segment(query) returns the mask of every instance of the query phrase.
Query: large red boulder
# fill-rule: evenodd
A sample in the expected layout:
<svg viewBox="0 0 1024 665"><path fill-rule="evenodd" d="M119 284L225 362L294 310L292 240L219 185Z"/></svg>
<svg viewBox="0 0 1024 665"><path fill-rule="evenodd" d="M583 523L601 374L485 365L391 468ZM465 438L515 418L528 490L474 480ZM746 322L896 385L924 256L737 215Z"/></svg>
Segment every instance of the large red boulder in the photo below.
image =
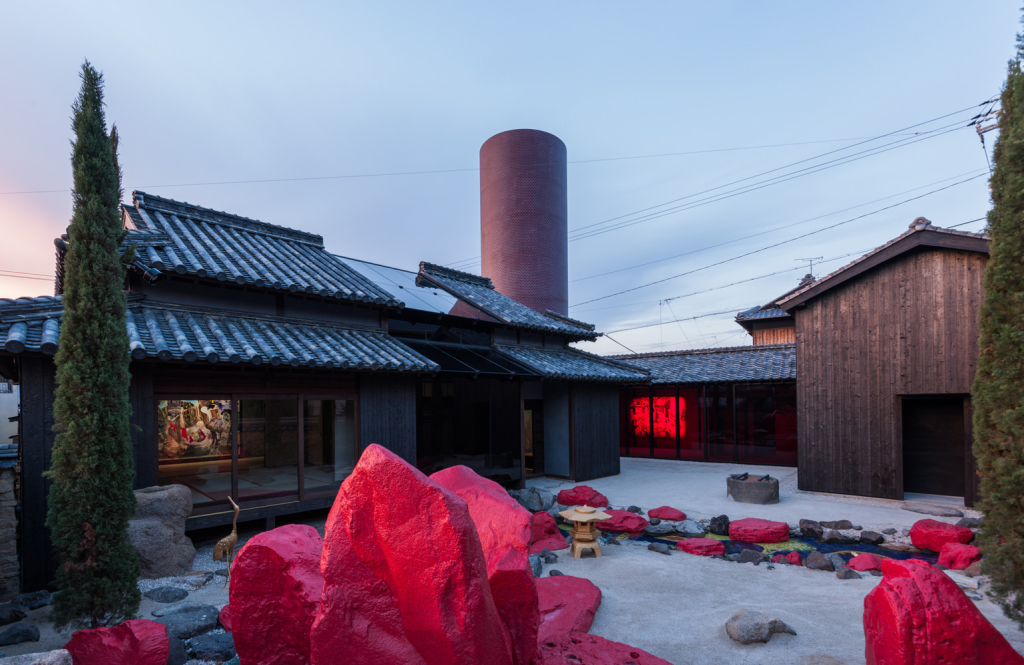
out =
<svg viewBox="0 0 1024 665"><path fill-rule="evenodd" d="M232 565L229 597L230 617L228 621L240 660L247 665L307 665L310 660L310 631L320 603L323 580L320 570L320 560L324 544L315 528L305 525L292 524L284 526L256 535L248 541L238 554Z"/></svg>
<svg viewBox="0 0 1024 665"><path fill-rule="evenodd" d="M546 549L552 551L564 549L569 547L564 535L560 530L554 517L546 512L533 513L531 521L531 541L528 554L536 554Z"/></svg>
<svg viewBox="0 0 1024 665"><path fill-rule="evenodd" d="M725 549L724 543L716 539L710 538L688 538L677 542L677 549L684 551L691 554L702 556L707 556L724 555Z"/></svg>
<svg viewBox="0 0 1024 665"><path fill-rule="evenodd" d="M968 543L974 538L973 532L968 528L931 519L923 519L915 523L910 530L910 537L913 545L919 548L932 550L939 553L944 545L951 542Z"/></svg>
<svg viewBox="0 0 1024 665"><path fill-rule="evenodd" d="M588 580L567 575L537 579L537 588L542 621L537 636L538 644L556 643L561 641L572 633L589 631L601 602L602 595L600 589Z"/></svg>
<svg viewBox="0 0 1024 665"><path fill-rule="evenodd" d="M599 636L586 633L574 633L557 643L545 643L539 645L534 665L670 665L672 664L638 648L608 640Z"/></svg>
<svg viewBox="0 0 1024 665"><path fill-rule="evenodd" d="M662 506L648 511L648 517L655 518L662 520L675 521L681 521L686 519L686 514L678 509L666 506Z"/></svg>
<svg viewBox="0 0 1024 665"><path fill-rule="evenodd" d="M68 643L63 647L70 653L74 665L166 665L170 652L169 638L164 625L145 619L136 619L108 628L103 627L75 632Z"/></svg>
<svg viewBox="0 0 1024 665"><path fill-rule="evenodd" d="M883 560L880 556L870 553L861 553L852 558L847 564L847 567L853 570L861 572L875 570L881 570L881 565Z"/></svg>
<svg viewBox="0 0 1024 665"><path fill-rule="evenodd" d="M635 535L642 533L649 523L646 519L632 512L621 510L605 510L604 512L612 516L610 519L597 522L596 525L599 530L620 533L628 533Z"/></svg>
<svg viewBox="0 0 1024 665"><path fill-rule="evenodd" d="M790 530L788 524L784 523L756 518L747 518L729 522L729 537L733 540L750 543L773 543L784 542L789 539Z"/></svg>
<svg viewBox="0 0 1024 665"><path fill-rule="evenodd" d="M966 568L981 558L982 553L977 547L970 545L959 543L950 542L943 545L939 553L939 558L938 563L950 569L961 570Z"/></svg>
<svg viewBox="0 0 1024 665"><path fill-rule="evenodd" d="M980 612L952 580L938 569L920 560L899 561L887 559L882 562L883 579L865 598L864 624L867 665L930 665L938 663L965 665L1024 664L1024 660Z"/></svg>
<svg viewBox="0 0 1024 665"><path fill-rule="evenodd" d="M584 505L598 508L602 508L608 506L608 501L606 497L589 486L580 485L567 490L561 490L557 496L557 503L568 506L579 506Z"/></svg>
<svg viewBox="0 0 1024 665"><path fill-rule="evenodd" d="M430 478L453 492L466 502L480 539L487 565L488 579L496 607L512 641L516 664L529 665L537 644L537 633L540 622L537 588L528 555L530 547L532 514L511 497L499 484L484 478L465 466L455 466L432 474Z"/></svg>
<svg viewBox="0 0 1024 665"><path fill-rule="evenodd" d="M321 565L324 576L323 601L312 629L312 665L333 665L340 658L353 665L400 663L411 665L513 665L513 646L496 607L488 579L488 568L480 538L466 502L383 447L373 443L364 450L354 471L343 483L327 521L324 551Z"/></svg>

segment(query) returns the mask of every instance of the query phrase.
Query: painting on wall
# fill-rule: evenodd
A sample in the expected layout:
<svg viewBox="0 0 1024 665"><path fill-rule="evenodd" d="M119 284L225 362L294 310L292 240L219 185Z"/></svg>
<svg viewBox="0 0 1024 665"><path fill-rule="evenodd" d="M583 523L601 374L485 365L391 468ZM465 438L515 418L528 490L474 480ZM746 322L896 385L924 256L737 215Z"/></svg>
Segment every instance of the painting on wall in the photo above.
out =
<svg viewBox="0 0 1024 665"><path fill-rule="evenodd" d="M158 454L161 461L208 458L231 458L231 443L230 438L232 413L230 400L197 400L159 400L157 406Z"/></svg>

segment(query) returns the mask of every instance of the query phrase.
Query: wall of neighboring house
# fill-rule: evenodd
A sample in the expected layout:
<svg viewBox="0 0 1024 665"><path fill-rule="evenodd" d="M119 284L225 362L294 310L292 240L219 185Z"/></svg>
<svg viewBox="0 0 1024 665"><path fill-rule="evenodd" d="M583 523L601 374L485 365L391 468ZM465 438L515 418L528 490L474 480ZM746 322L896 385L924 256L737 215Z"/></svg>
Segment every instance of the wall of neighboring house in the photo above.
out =
<svg viewBox="0 0 1024 665"><path fill-rule="evenodd" d="M0 444L7 444L13 442L12 436L18 434L18 426L17 422L11 422L9 419L18 415L19 395L19 386L15 385L0 378Z"/></svg>
<svg viewBox="0 0 1024 665"><path fill-rule="evenodd" d="M753 345L763 345L772 344L791 343L795 342L795 328L791 325L785 327L762 329L756 329L752 331L752 341Z"/></svg>
<svg viewBox="0 0 1024 665"><path fill-rule="evenodd" d="M806 302L804 307L793 310L796 319L799 480L799 489L895 499L903 499L904 489L900 400L907 396L968 396L973 381L978 353L978 319L982 296L982 279L987 253L932 248L903 254ZM969 496L976 488L968 441L965 464Z"/></svg>

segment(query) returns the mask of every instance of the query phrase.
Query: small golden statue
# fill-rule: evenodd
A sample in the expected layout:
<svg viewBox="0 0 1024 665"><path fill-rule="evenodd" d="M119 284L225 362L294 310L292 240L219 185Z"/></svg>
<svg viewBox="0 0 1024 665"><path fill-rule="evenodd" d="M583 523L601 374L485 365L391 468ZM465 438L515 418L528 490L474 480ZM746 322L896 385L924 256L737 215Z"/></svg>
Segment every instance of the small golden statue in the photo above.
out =
<svg viewBox="0 0 1024 665"><path fill-rule="evenodd" d="M214 548L213 555L213 561L219 561L227 557L227 572L224 589L227 589L229 585L231 568L231 559L233 554L233 550L237 543L238 538L237 533L237 521L240 510L238 505L228 496L228 500L234 508L234 517L231 533L217 542Z"/></svg>
<svg viewBox="0 0 1024 665"><path fill-rule="evenodd" d="M573 529L569 532L573 537L571 552L575 558L581 558L583 551L589 549L598 557L602 556L600 545L597 540L602 534L595 526L595 522L609 519L613 516L589 506L579 506L558 513L567 520L573 523Z"/></svg>

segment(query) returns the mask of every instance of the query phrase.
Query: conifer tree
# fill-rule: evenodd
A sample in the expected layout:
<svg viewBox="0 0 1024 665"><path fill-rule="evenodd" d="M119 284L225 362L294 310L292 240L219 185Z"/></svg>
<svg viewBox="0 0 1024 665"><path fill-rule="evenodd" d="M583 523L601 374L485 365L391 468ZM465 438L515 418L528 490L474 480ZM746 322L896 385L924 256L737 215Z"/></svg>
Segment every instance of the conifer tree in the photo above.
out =
<svg viewBox="0 0 1024 665"><path fill-rule="evenodd" d="M1002 93L999 133L994 152L994 173L990 183L994 207L988 215L990 254L984 277L985 294L981 312L980 358L973 391L975 444L974 449L981 478L982 510L986 513L981 530L982 549L987 555L983 568L991 577L991 597L1002 606L1006 615L1024 626L1024 73L1021 68L1024 57L1024 36L1018 34L1016 56L1009 62L1007 79Z"/></svg>
<svg viewBox="0 0 1024 665"><path fill-rule="evenodd" d="M87 61L82 65L80 94L73 106L73 215L69 226L59 350L55 356L57 386L54 407L56 434L48 477L52 480L47 519L57 563L56 582L61 591L54 599L51 617L58 627L112 625L134 616L141 600L136 581L140 571L139 560L127 536L127 521L135 515L136 503L133 491L133 464L130 441L129 352L125 323L124 267L118 248L123 235L119 212L120 174L116 156L116 134L106 134L102 75Z"/></svg>

